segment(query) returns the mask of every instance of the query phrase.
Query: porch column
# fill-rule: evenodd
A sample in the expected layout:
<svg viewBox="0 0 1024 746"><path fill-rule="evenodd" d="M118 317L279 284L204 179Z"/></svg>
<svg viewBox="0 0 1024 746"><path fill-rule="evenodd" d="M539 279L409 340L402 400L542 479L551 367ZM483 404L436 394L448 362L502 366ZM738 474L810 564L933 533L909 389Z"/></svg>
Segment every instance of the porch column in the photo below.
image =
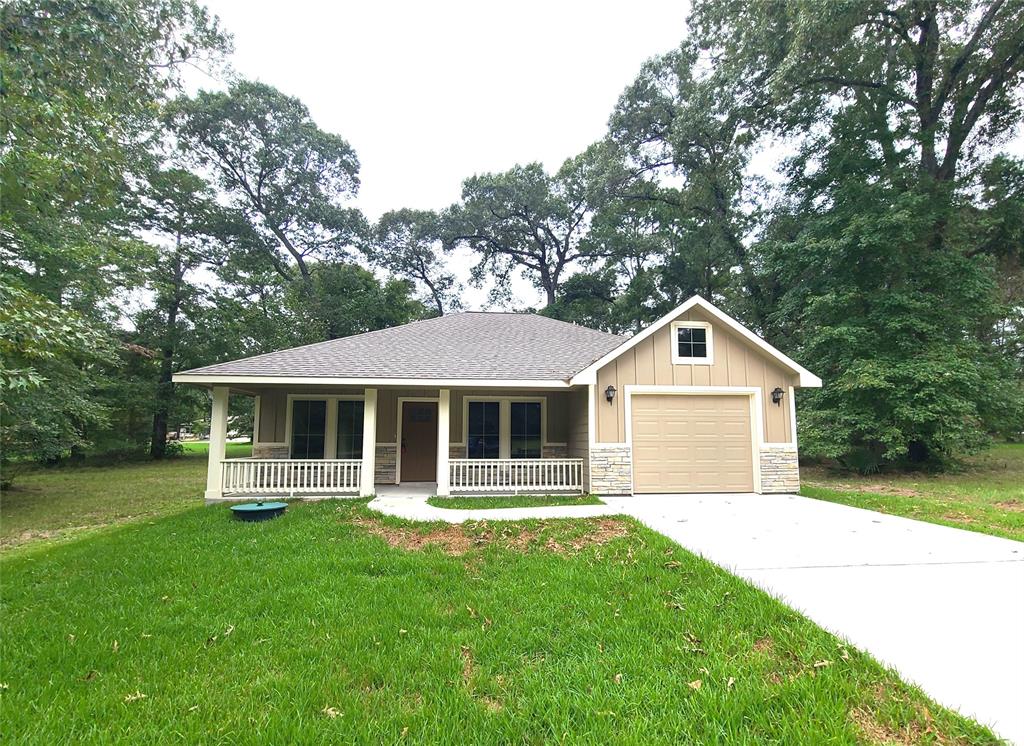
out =
<svg viewBox="0 0 1024 746"><path fill-rule="evenodd" d="M449 449L450 431L450 389L440 389L438 401L438 433L437 456L437 495L444 496L450 494Z"/></svg>
<svg viewBox="0 0 1024 746"><path fill-rule="evenodd" d="M212 402L209 446L207 483L205 495L205 500L216 500L222 498L222 461L225 457L226 451L226 435L228 410L229 388L225 386L213 386L212 391Z"/></svg>
<svg viewBox="0 0 1024 746"><path fill-rule="evenodd" d="M360 480L359 495L365 497L374 494L374 484L376 437L376 420L377 388L365 388L364 393L364 409L361 476Z"/></svg>

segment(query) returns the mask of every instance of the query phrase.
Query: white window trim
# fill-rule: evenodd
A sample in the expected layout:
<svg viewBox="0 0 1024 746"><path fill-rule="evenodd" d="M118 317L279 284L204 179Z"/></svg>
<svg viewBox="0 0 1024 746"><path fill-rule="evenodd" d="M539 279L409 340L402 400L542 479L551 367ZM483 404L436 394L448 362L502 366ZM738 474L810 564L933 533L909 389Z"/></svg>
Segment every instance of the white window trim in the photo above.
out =
<svg viewBox="0 0 1024 746"><path fill-rule="evenodd" d="M535 402L541 404L541 420L542 458L544 446L552 445L547 438L547 397L515 396L464 396L463 401L462 426L462 442L459 444L463 451L463 456L468 459L468 411L470 402L499 402L499 458L506 459L511 458L511 402Z"/></svg>
<svg viewBox="0 0 1024 746"><path fill-rule="evenodd" d="M713 365L714 359L713 329L710 323L698 321L676 321L671 324L671 336L670 334L672 363L678 365L682 364L695 365ZM678 353L678 330L683 328L692 329L704 329L706 333L706 345L707 353L706 357L681 357Z"/></svg>
<svg viewBox="0 0 1024 746"><path fill-rule="evenodd" d="M287 395L286 433L289 459L293 458L292 454L293 440L293 401L326 401L324 460L335 459L337 450L337 427L338 401L346 400L351 401L365 401L365 395L322 395L318 394L302 395L291 394Z"/></svg>

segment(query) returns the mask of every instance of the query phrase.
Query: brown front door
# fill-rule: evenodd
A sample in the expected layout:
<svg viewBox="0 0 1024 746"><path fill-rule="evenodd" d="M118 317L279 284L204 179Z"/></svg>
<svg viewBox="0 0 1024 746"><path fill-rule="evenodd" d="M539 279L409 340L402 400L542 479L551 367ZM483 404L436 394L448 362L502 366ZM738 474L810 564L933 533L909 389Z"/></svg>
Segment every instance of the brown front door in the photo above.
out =
<svg viewBox="0 0 1024 746"><path fill-rule="evenodd" d="M401 455L401 468L400 481L432 481L436 480L438 427L437 418L437 402L406 401L402 406Z"/></svg>

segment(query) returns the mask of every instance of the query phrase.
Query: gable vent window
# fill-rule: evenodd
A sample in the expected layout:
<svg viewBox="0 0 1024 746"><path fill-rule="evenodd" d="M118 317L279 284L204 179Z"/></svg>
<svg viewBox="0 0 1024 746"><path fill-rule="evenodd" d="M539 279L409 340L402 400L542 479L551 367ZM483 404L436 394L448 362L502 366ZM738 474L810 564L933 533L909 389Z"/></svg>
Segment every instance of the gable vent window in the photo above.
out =
<svg viewBox="0 0 1024 746"><path fill-rule="evenodd" d="M712 330L709 324L698 322L680 322L672 325L673 335L673 364L712 364L713 360Z"/></svg>

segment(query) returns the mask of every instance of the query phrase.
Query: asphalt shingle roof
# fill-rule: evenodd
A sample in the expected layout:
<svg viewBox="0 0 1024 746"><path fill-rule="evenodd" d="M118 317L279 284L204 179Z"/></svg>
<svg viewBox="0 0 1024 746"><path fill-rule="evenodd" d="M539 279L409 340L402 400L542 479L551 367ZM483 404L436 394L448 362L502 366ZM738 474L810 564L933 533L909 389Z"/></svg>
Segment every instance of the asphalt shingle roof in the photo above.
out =
<svg viewBox="0 0 1024 746"><path fill-rule="evenodd" d="M532 314L485 312L465 312L415 322L400 326L189 370L184 374L295 377L496 380L501 379L565 380L624 342L627 338Z"/></svg>

